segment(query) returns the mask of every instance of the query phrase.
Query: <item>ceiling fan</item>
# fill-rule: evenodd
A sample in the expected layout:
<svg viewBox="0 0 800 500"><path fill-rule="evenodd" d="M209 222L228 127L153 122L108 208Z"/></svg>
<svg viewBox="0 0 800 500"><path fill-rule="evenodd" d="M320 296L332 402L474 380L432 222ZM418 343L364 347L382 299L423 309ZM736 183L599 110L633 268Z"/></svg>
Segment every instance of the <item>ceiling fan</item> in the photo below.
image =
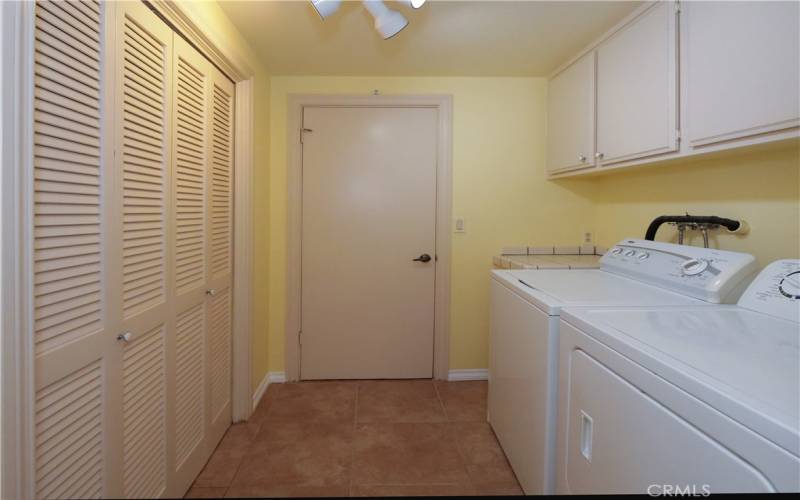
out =
<svg viewBox="0 0 800 500"><path fill-rule="evenodd" d="M383 0L363 0L363 6L373 15L375 28L383 39L388 39L394 36L408 25L408 21L400 12L390 9L384 4ZM324 20L336 12L341 4L342 0L310 0L310 2L319 15ZM424 4L426 0L402 0L403 3L415 9L419 8Z"/></svg>

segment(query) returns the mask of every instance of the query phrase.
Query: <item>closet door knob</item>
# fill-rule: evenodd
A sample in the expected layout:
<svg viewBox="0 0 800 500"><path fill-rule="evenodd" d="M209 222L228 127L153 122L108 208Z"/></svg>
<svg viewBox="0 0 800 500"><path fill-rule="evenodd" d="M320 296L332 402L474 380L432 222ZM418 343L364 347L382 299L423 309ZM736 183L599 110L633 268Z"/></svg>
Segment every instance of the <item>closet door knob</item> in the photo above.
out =
<svg viewBox="0 0 800 500"><path fill-rule="evenodd" d="M216 294L216 290L214 289L210 289L206 291L206 295L210 296L214 296Z"/></svg>
<svg viewBox="0 0 800 500"><path fill-rule="evenodd" d="M121 333L117 336L117 340L124 343L129 343L132 339L132 333L128 331L129 332L125 332Z"/></svg>
<svg viewBox="0 0 800 500"><path fill-rule="evenodd" d="M578 153L578 158L580 162L585 162L586 160L586 156L580 153Z"/></svg>
<svg viewBox="0 0 800 500"><path fill-rule="evenodd" d="M595 158L600 159L602 159L604 155L604 154L600 152L596 152L598 153L595 153Z"/></svg>

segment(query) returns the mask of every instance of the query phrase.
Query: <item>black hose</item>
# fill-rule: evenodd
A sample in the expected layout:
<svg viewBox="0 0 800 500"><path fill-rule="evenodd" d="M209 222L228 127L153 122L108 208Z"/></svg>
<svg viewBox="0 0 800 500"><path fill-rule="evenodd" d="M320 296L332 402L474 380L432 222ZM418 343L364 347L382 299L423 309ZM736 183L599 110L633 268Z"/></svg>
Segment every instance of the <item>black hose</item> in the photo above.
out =
<svg viewBox="0 0 800 500"><path fill-rule="evenodd" d="M671 216L667 215L658 217L651 222L646 232L645 239L653 241L660 226L665 223L684 223L711 224L725 227L730 231L736 231L741 225L740 221L714 216L694 216L690 215L676 216Z"/></svg>

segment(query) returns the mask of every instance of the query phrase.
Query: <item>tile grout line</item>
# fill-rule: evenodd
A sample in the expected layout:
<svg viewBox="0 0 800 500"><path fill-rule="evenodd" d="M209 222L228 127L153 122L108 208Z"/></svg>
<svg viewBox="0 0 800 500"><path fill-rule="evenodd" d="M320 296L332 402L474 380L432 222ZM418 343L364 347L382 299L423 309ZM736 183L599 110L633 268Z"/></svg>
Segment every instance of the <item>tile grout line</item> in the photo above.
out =
<svg viewBox="0 0 800 500"><path fill-rule="evenodd" d="M448 423L453 423L450 418L442 399L441 395L439 391L438 385L434 379L432 382L438 400L443 413L445 417L445 421Z"/></svg>
<svg viewBox="0 0 800 500"><path fill-rule="evenodd" d="M453 442L457 453L461 461L461 463L469 483L472 488L474 494L478 494L478 490L469 471L464 453L462 451L458 440L455 435L454 425L456 422L451 421L449 414L447 412L439 390L438 384L434 381L433 383L436 394L445 416L448 435Z"/></svg>
<svg viewBox="0 0 800 500"><path fill-rule="evenodd" d="M350 461L348 465L348 477L349 481L348 490L348 496L353 498L353 469L356 450L356 445L358 421L358 406L361 381L356 382L354 405L353 430L352 436Z"/></svg>
<svg viewBox="0 0 800 500"><path fill-rule="evenodd" d="M256 436L251 440L249 440L242 457L241 457L234 473L226 489L225 496L227 496L227 491L231 488L234 481L239 472L240 469L251 449L253 445L255 438L260 433L262 424L257 424L258 428L256 432Z"/></svg>
<svg viewBox="0 0 800 500"><path fill-rule="evenodd" d="M224 496L227 496L228 491L230 490L235 479L238 474L241 467L249 453L256 439L260 433L270 412L272 406L271 403L268 407L264 416L258 424L250 424L246 420L243 425L255 425L257 428L254 437L248 441L248 443L245 448L242 458L240 459L232 478L225 491ZM267 402L265 398L267 396L266 391L260 403L266 404Z"/></svg>

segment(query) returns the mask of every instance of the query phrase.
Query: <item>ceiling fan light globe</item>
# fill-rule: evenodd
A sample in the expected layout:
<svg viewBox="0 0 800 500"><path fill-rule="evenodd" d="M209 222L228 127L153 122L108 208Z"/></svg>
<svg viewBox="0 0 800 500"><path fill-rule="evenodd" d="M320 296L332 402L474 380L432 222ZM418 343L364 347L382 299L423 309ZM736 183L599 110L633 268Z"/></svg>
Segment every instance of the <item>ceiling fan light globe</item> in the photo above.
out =
<svg viewBox="0 0 800 500"><path fill-rule="evenodd" d="M341 0L310 0L311 4L319 15L324 20L332 15L337 11L341 4Z"/></svg>
<svg viewBox="0 0 800 500"><path fill-rule="evenodd" d="M405 28L408 24L407 20L401 13L394 11L389 11L383 15L375 18L375 28L384 39L388 39L393 37Z"/></svg>

